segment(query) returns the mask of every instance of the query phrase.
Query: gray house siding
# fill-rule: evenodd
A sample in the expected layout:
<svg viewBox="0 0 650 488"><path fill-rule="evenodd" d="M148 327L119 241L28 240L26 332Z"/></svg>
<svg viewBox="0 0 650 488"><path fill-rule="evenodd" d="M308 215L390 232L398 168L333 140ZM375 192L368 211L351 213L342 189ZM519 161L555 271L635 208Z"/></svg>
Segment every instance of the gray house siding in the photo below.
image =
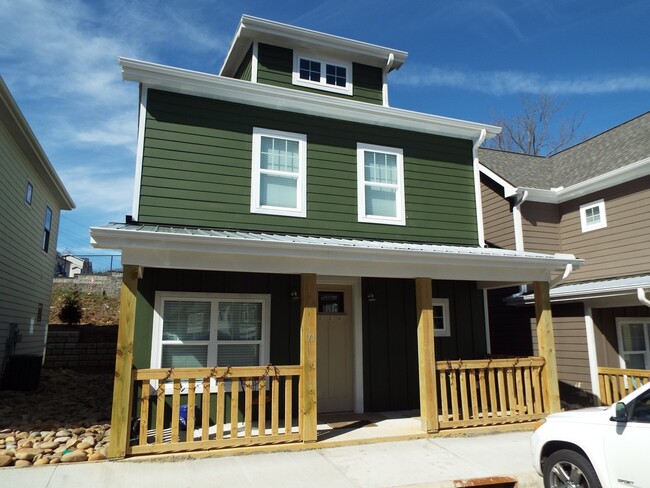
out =
<svg viewBox="0 0 650 488"><path fill-rule="evenodd" d="M139 216L139 222L201 227L269 231L316 235L470 245L476 245L478 239L470 141L308 116L159 91L150 90L148 98ZM250 212L252 132L255 127L307 134L307 218L302 218L254 214ZM356 150L358 142L404 149L404 161L406 226L358 223Z"/></svg>
<svg viewBox="0 0 650 488"><path fill-rule="evenodd" d="M501 248L515 250L515 239L513 223L513 219L510 202L503 195L503 189L489 178L481 176L481 196L484 219L484 229L486 241L492 245Z"/></svg>
<svg viewBox="0 0 650 488"><path fill-rule="evenodd" d="M521 206L522 224L525 251L530 251L548 253L552 254L561 251L560 241L558 209L555 205L536 202L526 202Z"/></svg>
<svg viewBox="0 0 650 488"><path fill-rule="evenodd" d="M0 206L3 210L0 214L0 255L2 259L3 270L0 282L0 369L5 355L5 345L11 324L18 324L19 340L15 346L15 354L43 355L45 343L53 274L56 258L56 249L60 207L58 201L49 188L48 181L42 177L13 138L7 127L0 120ZM48 253L42 251L42 244L46 205L53 211ZM25 197L28 180L34 186L31 206L26 203ZM42 308L41 317L38 321L39 303Z"/></svg>
<svg viewBox="0 0 650 488"><path fill-rule="evenodd" d="M570 252L586 260L585 265L570 276L570 281L580 281L600 279L617 276L632 276L650 273L650 249L649 243L650 215L647 210L650 206L650 175L630 182L593 194L560 205L561 219L560 228L563 252ZM608 227L583 233L581 229L579 210L580 205L596 201L602 198L605 202L605 209Z"/></svg>

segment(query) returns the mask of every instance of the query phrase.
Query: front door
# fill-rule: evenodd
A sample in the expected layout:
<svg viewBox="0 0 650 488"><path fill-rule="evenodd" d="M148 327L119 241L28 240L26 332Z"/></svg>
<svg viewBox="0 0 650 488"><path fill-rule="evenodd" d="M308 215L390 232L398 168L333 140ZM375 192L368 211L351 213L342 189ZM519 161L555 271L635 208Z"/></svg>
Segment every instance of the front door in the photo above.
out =
<svg viewBox="0 0 650 488"><path fill-rule="evenodd" d="M317 334L317 365L318 413L353 411L354 406L353 383L353 331L351 287L347 286L329 286L323 285L318 287L319 301L318 305Z"/></svg>

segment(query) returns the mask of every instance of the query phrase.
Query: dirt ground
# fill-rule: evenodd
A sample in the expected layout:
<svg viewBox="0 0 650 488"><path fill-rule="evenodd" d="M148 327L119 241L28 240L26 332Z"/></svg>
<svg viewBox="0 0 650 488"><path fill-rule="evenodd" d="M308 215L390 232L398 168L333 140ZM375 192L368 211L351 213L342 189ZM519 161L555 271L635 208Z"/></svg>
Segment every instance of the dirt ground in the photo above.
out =
<svg viewBox="0 0 650 488"><path fill-rule="evenodd" d="M112 297L99 294L88 294L80 293L79 296L83 313L81 321L82 324L90 324L99 326L110 325L117 325L119 317L119 298ZM64 302L64 298L70 291L53 289L49 315L49 324L58 324L62 321L57 317Z"/></svg>

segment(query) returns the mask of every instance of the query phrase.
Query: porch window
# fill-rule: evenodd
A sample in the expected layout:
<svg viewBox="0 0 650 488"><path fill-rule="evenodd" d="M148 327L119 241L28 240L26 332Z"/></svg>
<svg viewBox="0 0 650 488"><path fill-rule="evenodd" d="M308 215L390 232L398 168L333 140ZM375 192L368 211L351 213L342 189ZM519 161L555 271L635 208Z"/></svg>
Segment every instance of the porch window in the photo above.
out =
<svg viewBox="0 0 650 488"><path fill-rule="evenodd" d="M252 143L253 157L252 165L251 212L278 215L306 217L306 135L254 128Z"/></svg>
<svg viewBox="0 0 650 488"><path fill-rule="evenodd" d="M403 161L403 153L401 149L358 143L357 148L358 202L358 222L382 223L396 225L405 225Z"/></svg>
<svg viewBox="0 0 650 488"><path fill-rule="evenodd" d="M157 295L157 303L154 324L151 363L152 368L251 366L268 365L269 359L268 347L270 320L269 311L270 295L199 294L181 293L159 293Z"/></svg>
<svg viewBox="0 0 650 488"><path fill-rule="evenodd" d="M449 307L449 299L443 298L435 298L432 300L433 310L434 332L434 337L449 337L451 334L450 330Z"/></svg>
<svg viewBox="0 0 650 488"><path fill-rule="evenodd" d="M629 369L650 369L650 318L617 318L619 349L621 360L621 367Z"/></svg>
<svg viewBox="0 0 650 488"><path fill-rule="evenodd" d="M580 206L581 227L583 233L594 230L607 227L607 223L605 211L605 204L603 199Z"/></svg>

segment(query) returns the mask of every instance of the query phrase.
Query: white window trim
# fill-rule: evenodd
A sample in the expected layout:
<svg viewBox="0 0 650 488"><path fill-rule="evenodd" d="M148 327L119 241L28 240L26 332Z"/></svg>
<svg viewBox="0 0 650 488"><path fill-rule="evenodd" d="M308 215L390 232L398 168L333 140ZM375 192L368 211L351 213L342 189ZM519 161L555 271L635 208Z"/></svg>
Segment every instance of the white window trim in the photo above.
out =
<svg viewBox="0 0 650 488"><path fill-rule="evenodd" d="M449 308L449 298L432 298L432 306L442 306L443 310L443 329L435 329L434 325L434 337L450 337L451 335L450 319Z"/></svg>
<svg viewBox="0 0 650 488"><path fill-rule="evenodd" d="M27 183L25 190L25 196L24 200L26 205L30 207L32 206L33 199L34 187L33 183L28 178Z"/></svg>
<svg viewBox="0 0 650 488"><path fill-rule="evenodd" d="M294 51L293 62L292 82L295 85L313 88L353 96L352 70L352 63L334 59L324 58L320 56ZM321 64L320 82L316 82L300 78L300 59L305 59L322 63ZM346 86L342 87L326 84L326 64L346 68Z"/></svg>
<svg viewBox="0 0 650 488"><path fill-rule="evenodd" d="M406 226L404 188L403 150L399 148L395 148L361 143L357 143L357 186L358 208L358 222L390 224ZM365 198L366 192L365 170L364 155L365 151L370 151L396 155L397 165L397 173L396 210L396 217L374 216L366 214L366 202ZM373 183L373 186L384 186L379 183Z"/></svg>
<svg viewBox="0 0 650 488"><path fill-rule="evenodd" d="M581 227L583 233L607 227L607 222L605 210L605 203L603 199L602 199L586 204L581 205L579 211L580 211ZM598 224L588 224L587 221L586 211L594 207L598 207L601 220Z"/></svg>
<svg viewBox="0 0 650 488"><path fill-rule="evenodd" d="M618 346L618 351L620 367L624 369L627 368L624 356L625 351L623 349L623 341L622 326L633 323L641 323L645 325L646 332L645 337L645 360L646 364L650 364L650 327L647 325L650 324L650 317L616 317L616 322Z"/></svg>
<svg viewBox="0 0 650 488"><path fill-rule="evenodd" d="M307 136L304 134L293 133L255 127L252 136L252 163L251 186L251 202L250 209L251 213L265 214L306 218L307 214L306 204ZM299 142L299 170L297 180L297 189L296 208L278 207L274 206L260 205L260 186L261 140L262 136L292 140Z"/></svg>
<svg viewBox="0 0 650 488"><path fill-rule="evenodd" d="M264 366L270 364L270 338L271 294L247 294L184 292L156 291L155 298L150 363L150 368L159 370L161 366L163 339L162 341L163 319L161 314L164 300L183 300L190 301L199 300L212 301L210 329L210 339L205 341L208 345L208 367L212 367L216 362L215 351L213 346L217 344L217 323L216 304L220 301L257 301L263 303L262 330L260 345L260 357L259 366ZM216 379L212 378L210 384L210 392L217 392ZM166 384L165 394L173 394L173 384ZM201 393L203 389L202 383L196 382L196 393ZM150 385L154 391L159 386L157 380L153 380ZM226 391L230 391L230 386L226 384ZM186 383L182 383L182 388L186 388Z"/></svg>

